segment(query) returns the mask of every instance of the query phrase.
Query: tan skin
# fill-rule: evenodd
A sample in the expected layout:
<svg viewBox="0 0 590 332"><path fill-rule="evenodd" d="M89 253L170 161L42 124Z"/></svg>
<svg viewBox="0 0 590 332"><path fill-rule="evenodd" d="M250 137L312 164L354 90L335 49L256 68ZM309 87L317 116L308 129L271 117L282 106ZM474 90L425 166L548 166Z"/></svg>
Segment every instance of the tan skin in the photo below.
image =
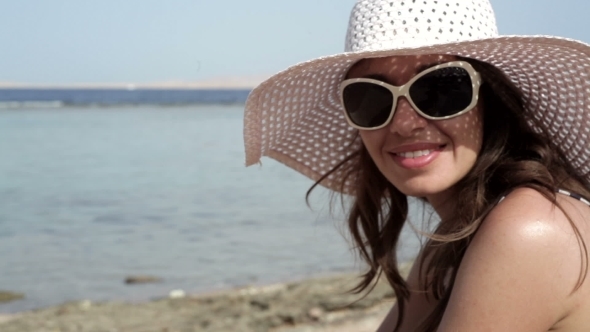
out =
<svg viewBox="0 0 590 332"><path fill-rule="evenodd" d="M583 268L581 250L573 229L565 214L538 192L527 188L517 188L495 207L484 221L467 250L459 268L453 291L438 331L590 331L590 282L587 277L577 289L578 279ZM443 220L453 199L453 187L473 166L481 147L482 133L481 105L454 119L434 121L421 118L405 99L401 98L390 123L382 129L368 131L360 130L361 139L378 168L391 183L407 195L426 198ZM390 84L401 85L417 74L418 68L426 64L434 64L455 60L451 56L428 55L366 59L354 65L348 73L348 78L381 76ZM412 295L406 309L401 331L414 331L436 304L427 300L418 283L418 263L407 278ZM557 195L557 199L579 230L585 242L590 244L590 207L565 195ZM394 154L427 147L428 152L436 153L432 161L422 167L407 169L394 160ZM398 319L396 306L387 316L378 331L392 331Z"/></svg>

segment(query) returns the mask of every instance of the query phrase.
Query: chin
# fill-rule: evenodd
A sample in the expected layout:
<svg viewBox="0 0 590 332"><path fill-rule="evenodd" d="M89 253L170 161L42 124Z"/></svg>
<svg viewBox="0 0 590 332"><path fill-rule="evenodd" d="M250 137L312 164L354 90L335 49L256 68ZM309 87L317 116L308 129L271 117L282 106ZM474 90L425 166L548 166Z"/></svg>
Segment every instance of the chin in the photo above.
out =
<svg viewBox="0 0 590 332"><path fill-rule="evenodd" d="M428 191L422 190L407 190L404 188L398 188L398 190L407 196L409 196L419 198L425 198L434 195L435 195L439 192Z"/></svg>
<svg viewBox="0 0 590 332"><path fill-rule="evenodd" d="M451 186L441 183L435 183L432 181L419 181L419 183L404 183L399 185L394 182L390 181L399 191L408 196L423 198L437 196L445 193L450 190Z"/></svg>

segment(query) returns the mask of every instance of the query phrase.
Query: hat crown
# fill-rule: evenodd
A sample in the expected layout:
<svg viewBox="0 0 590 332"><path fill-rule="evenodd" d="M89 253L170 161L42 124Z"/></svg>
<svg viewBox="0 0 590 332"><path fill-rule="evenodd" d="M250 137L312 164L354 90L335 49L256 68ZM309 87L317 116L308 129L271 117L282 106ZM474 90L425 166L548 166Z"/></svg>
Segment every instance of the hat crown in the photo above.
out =
<svg viewBox="0 0 590 332"><path fill-rule="evenodd" d="M346 40L345 51L350 52L387 50L428 46L447 43L489 38L498 36L498 32L494 13L488 0L360 0L355 4L350 17Z"/></svg>

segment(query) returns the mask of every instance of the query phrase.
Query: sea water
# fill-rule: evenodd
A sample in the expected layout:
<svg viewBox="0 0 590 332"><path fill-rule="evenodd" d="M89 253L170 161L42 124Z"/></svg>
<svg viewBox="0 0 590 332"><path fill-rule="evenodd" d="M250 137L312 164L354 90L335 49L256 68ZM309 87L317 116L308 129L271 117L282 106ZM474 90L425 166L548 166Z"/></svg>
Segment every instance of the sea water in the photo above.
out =
<svg viewBox="0 0 590 332"><path fill-rule="evenodd" d="M25 293L25 299L0 305L0 312L17 312L77 300L144 300L164 296L173 289L196 292L297 279L326 273L350 271L363 267L350 251L342 216L330 216L328 206L329 196L326 190L318 189L311 197L309 208L305 202L305 192L313 182L300 174L270 159L264 158L261 165L244 168L243 135L243 105L107 107L25 108L0 110L0 290ZM402 238L401 260L412 260L419 245L417 238L407 229ZM160 283L129 286L123 282L128 275L149 275L163 278Z"/></svg>

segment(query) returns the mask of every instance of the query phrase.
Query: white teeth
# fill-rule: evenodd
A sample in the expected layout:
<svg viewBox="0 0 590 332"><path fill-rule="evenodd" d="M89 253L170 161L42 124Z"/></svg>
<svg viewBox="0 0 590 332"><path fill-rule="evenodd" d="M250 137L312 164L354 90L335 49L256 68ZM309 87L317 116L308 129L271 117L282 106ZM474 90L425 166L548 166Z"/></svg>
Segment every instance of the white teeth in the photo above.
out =
<svg viewBox="0 0 590 332"><path fill-rule="evenodd" d="M395 154L404 158L415 158L427 155L433 152L435 150L420 150L416 151L404 152L397 153Z"/></svg>

